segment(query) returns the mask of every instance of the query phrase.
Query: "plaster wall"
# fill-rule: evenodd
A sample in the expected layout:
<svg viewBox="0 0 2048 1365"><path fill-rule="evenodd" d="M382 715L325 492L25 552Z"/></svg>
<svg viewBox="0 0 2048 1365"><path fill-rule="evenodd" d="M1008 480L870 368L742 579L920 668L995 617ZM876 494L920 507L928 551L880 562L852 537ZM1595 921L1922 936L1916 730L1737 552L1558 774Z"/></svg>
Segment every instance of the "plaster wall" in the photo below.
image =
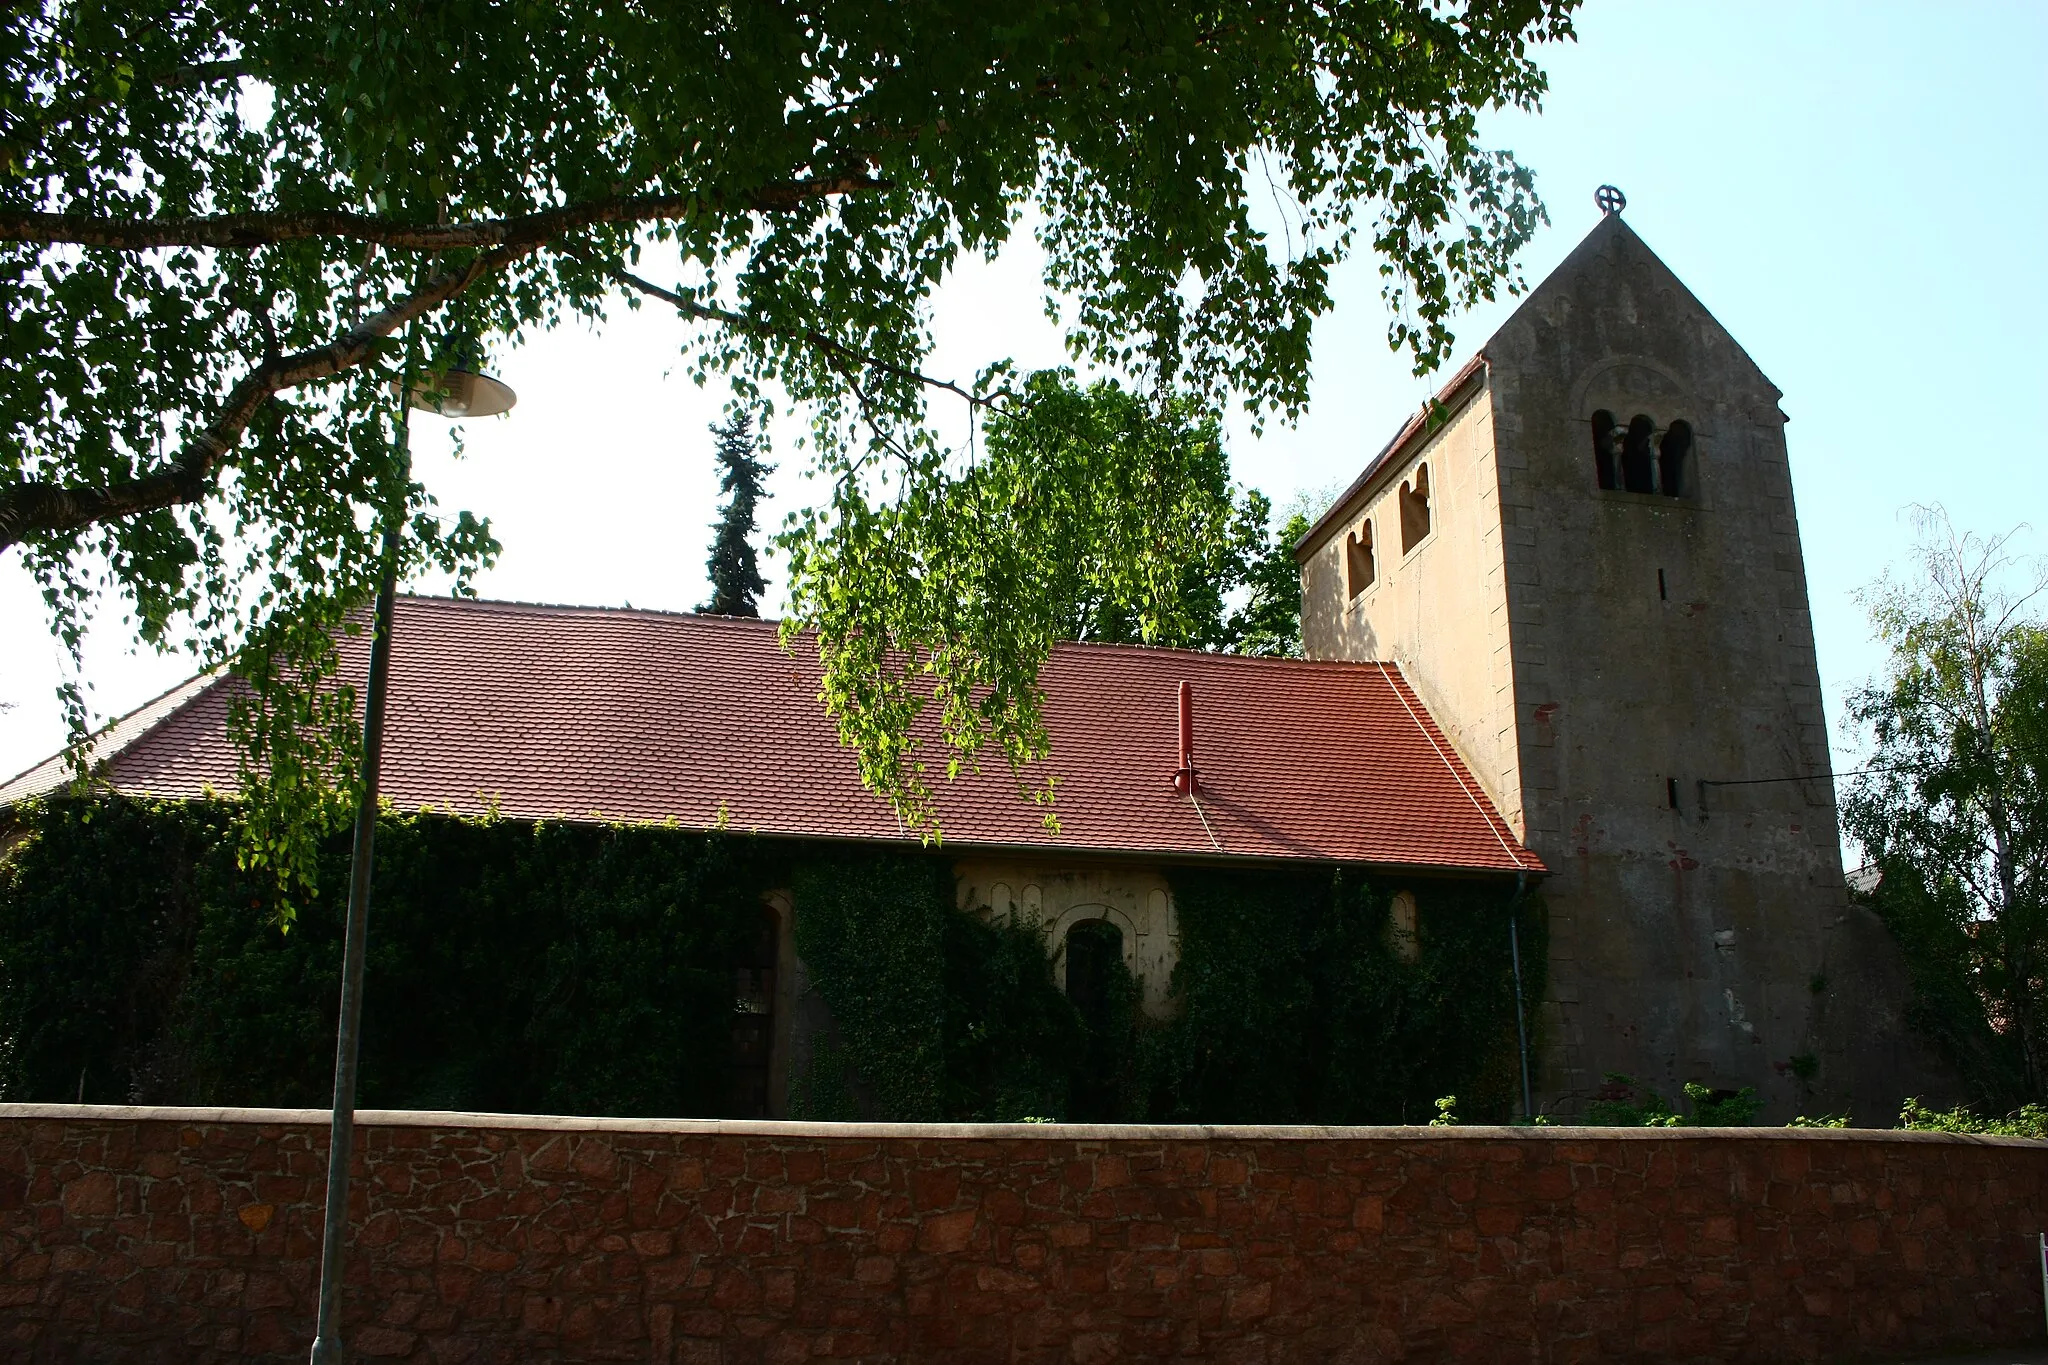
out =
<svg viewBox="0 0 2048 1365"><path fill-rule="evenodd" d="M963 910L989 917L1015 918L1044 927L1057 981L1064 990L1066 979L1066 935L1076 924L1106 919L1121 931L1125 963L1142 984L1141 1009L1153 1019L1170 1014L1169 989L1177 952L1177 926L1171 888L1163 872L1157 868L1110 865L1079 868L996 860L962 860L955 865L957 903Z"/></svg>
<svg viewBox="0 0 2048 1365"><path fill-rule="evenodd" d="M1495 467L1492 408L1482 382L1468 393L1439 430L1403 453L1349 499L1302 565L1304 652L1312 659L1395 660L1506 819L1519 835L1524 825L1509 650L1499 485ZM1406 554L1401 553L1400 488L1427 465L1432 492L1432 531ZM1378 566L1374 583L1356 595L1350 594L1345 565L1347 537L1369 523Z"/></svg>

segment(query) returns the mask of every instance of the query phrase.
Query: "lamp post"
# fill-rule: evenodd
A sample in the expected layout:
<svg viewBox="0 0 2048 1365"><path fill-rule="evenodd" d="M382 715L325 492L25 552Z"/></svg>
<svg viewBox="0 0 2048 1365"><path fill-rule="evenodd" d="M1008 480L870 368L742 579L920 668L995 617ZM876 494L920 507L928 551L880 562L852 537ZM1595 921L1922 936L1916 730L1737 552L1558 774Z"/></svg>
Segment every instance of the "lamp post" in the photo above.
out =
<svg viewBox="0 0 2048 1365"><path fill-rule="evenodd" d="M410 409L418 408L452 418L494 415L509 410L517 400L512 390L497 379L467 368L449 368L426 384L412 382L409 365L399 413L399 470L382 512L381 576L375 607L369 671L365 693L361 780L354 826L340 1003L316 1334L311 1350L311 1365L340 1365L344 1358L339 1310L356 1097L359 1030L384 723L400 544L405 515L404 490L410 479Z"/></svg>

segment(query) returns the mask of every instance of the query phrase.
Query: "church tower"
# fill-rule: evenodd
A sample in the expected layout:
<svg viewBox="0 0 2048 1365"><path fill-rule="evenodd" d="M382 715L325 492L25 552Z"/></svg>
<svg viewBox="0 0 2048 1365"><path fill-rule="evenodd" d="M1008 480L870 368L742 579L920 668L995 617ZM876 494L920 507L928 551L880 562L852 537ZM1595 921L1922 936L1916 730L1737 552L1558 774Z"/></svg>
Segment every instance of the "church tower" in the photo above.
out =
<svg viewBox="0 0 2048 1365"><path fill-rule="evenodd" d="M1684 1082L1758 1091L1766 1120L1850 1108L1860 1123L1889 1123L1901 1094L1946 1091L1938 1066L1902 1026L1903 981L1884 929L1846 898L1821 693L1778 389L1621 217L1612 210L1424 411L1405 426L1301 542L1304 644L1309 658L1397 660L1516 832L1544 861L1550 932L1537 1087L1547 1108L1570 1115L1620 1072L1670 1098Z"/></svg>

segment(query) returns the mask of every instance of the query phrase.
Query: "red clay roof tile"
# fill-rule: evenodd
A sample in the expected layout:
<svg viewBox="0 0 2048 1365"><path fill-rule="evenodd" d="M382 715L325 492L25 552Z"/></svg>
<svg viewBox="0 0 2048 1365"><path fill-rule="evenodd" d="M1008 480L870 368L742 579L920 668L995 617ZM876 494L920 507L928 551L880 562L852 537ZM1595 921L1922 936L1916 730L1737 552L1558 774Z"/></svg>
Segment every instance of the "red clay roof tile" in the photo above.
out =
<svg viewBox="0 0 2048 1365"><path fill-rule="evenodd" d="M774 623L643 611L400 598L382 785L395 805L478 813L494 806L506 817L666 821L796 836L892 841L906 837L889 805L861 788L855 765L818 700L818 662L782 651ZM939 813L947 845L1370 863L1428 868L1540 872L1393 665L1266 660L1143 647L1060 645L1043 672L1060 829L1051 831L1002 765L939 786ZM117 789L185 799L236 785L224 724L232 680L182 690L108 760ZM1172 791L1178 683L1193 684L1200 809ZM0 789L0 805L63 780L54 759ZM348 645L349 671L361 675L365 648L359 638Z"/></svg>

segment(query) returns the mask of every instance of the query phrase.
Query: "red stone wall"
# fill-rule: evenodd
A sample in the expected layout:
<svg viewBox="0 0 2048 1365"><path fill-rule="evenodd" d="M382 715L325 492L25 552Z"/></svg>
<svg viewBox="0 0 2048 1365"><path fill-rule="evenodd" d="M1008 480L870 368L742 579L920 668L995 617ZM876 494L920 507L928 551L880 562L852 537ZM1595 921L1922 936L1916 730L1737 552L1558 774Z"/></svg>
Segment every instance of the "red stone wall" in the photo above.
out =
<svg viewBox="0 0 2048 1365"><path fill-rule="evenodd" d="M425 1362L919 1360L1515 1361L1861 1360L2044 1338L2038 1234L2048 1223L2048 1144L1916 1134L1786 1131L1136 1129L687 1123L365 1114L347 1295L351 1346L360 1356ZM0 1356L13 1361L305 1359L317 1262L326 1127L319 1113L0 1106Z"/></svg>

